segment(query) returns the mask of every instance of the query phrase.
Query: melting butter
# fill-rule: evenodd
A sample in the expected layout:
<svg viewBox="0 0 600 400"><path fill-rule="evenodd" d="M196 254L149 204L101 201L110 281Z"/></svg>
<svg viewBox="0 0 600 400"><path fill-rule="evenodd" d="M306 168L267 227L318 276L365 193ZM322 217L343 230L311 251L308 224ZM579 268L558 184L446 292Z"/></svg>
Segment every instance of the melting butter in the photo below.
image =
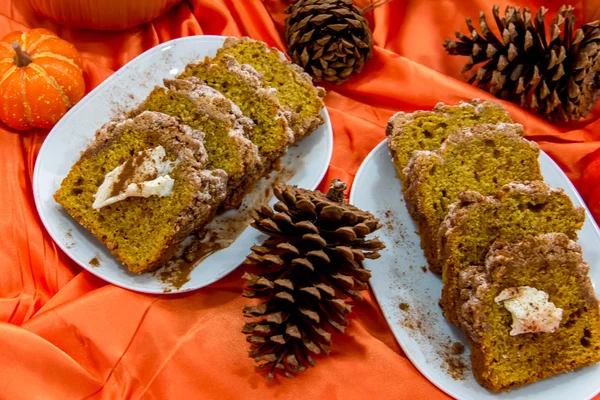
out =
<svg viewBox="0 0 600 400"><path fill-rule="evenodd" d="M98 189L92 207L97 210L103 207L131 197L167 196L171 194L174 184L174 179L169 175L178 164L167 159L165 150L161 145L139 152L111 171L107 173L103 182Z"/></svg>
<svg viewBox="0 0 600 400"><path fill-rule="evenodd" d="M495 299L496 304L503 303L504 307L512 314L512 329L510 333L511 336L528 333L553 333L559 327L562 317L563 310L555 306L555 304L549 301L549 295L545 292L529 286L522 286L504 289Z"/></svg>

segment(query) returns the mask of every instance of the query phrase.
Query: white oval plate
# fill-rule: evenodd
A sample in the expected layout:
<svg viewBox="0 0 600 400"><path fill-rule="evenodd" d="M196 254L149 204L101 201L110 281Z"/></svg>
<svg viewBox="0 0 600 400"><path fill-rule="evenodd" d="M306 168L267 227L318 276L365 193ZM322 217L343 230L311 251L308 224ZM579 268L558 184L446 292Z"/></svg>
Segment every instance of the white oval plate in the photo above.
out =
<svg viewBox="0 0 600 400"><path fill-rule="evenodd" d="M251 246L261 241L261 235L251 228L244 231L231 246L211 255L192 271L188 282L178 289L171 288L152 274L135 275L130 273L110 252L107 248L69 216L63 208L54 201L53 196L70 169L93 138L95 131L121 111L130 109L140 103L149 93L155 85L161 85L163 78L172 78L182 71L187 63L209 56L214 56L225 40L223 36L194 36L173 40L159 45L138 56L103 82L67 113L51 131L42 146L35 165L33 187L36 206L42 221L49 233L62 250L85 269L111 283L132 290L149 293L164 293L167 289L172 293L189 291L209 285L232 271L243 262ZM325 123L309 137L290 149L282 161L285 169L293 169L293 175L287 183L314 190L325 175L331 158L333 143L333 134L328 112L323 109ZM90 263L94 258L99 261L98 267L92 267Z"/></svg>
<svg viewBox="0 0 600 400"><path fill-rule="evenodd" d="M398 178L387 147L387 141L383 141L371 152L361 166L355 178L349 201L359 208L370 211L382 221L384 227L377 233L387 246L378 260L366 260L366 267L372 271L371 286L387 321L396 339L408 357L424 376L440 389L453 397L466 400L503 399L517 399L572 400L589 399L600 392L600 364L553 377L509 392L494 394L481 387L475 380L471 372L466 339L459 329L445 320L438 304L442 288L441 277L428 271L424 273L420 266L427 266L420 244L417 228L407 211L401 192L401 183ZM586 208L586 221L578 236L585 260L591 265L590 277L594 283L600 282L600 231ZM578 193L564 173L549 156L541 152L539 160L545 181L552 186L563 188L576 206L585 206ZM465 346L465 353L462 357L468 366L463 380L457 380L451 377L445 364L448 343L459 342ZM403 311L399 307L401 303L407 303L410 309ZM413 329L414 324L422 323L423 329Z"/></svg>

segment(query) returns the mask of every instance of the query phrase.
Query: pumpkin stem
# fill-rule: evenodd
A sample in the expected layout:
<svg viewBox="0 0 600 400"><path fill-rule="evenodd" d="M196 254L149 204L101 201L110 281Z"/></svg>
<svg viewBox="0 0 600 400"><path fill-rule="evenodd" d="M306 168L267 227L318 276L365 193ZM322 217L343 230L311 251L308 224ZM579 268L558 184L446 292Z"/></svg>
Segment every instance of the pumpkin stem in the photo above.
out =
<svg viewBox="0 0 600 400"><path fill-rule="evenodd" d="M21 48L19 44L16 41L12 43L12 46L16 54L14 58L15 63L17 67L24 67L28 65L32 62L32 60L28 53Z"/></svg>

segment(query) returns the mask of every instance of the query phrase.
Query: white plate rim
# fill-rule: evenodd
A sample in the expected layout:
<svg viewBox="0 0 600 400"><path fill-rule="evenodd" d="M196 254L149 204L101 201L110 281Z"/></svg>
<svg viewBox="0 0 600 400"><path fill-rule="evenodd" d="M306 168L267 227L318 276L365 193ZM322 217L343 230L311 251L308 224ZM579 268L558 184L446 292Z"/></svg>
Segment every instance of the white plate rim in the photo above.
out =
<svg viewBox="0 0 600 400"><path fill-rule="evenodd" d="M179 289L168 291L159 289L145 288L119 281L113 278L105 276L102 272L81 261L71 256L71 250L57 237L59 233L49 229L50 223L42 209L42 201L38 179L42 162L50 146L51 141L58 137L58 132L63 121L68 121L67 116L83 107L88 103L93 101L102 90L127 71L127 65L134 61L139 62L153 56L155 52L167 50L172 46L187 41L207 40L223 43L227 36L209 35L198 35L174 39L157 45L143 52L121 67L93 89L63 116L48 134L44 140L36 157L32 181L34 201L38 215L45 230L60 249L74 262L92 274L107 282L126 289L141 293L168 295L174 295L196 290L213 284L237 269L239 265L234 266L215 276L214 281L198 286L192 286L184 285ZM324 119L323 127L327 136L326 160L315 175L314 181L309 185L308 189L312 190L316 189L328 171L333 153L333 129L328 111L325 106L321 112Z"/></svg>

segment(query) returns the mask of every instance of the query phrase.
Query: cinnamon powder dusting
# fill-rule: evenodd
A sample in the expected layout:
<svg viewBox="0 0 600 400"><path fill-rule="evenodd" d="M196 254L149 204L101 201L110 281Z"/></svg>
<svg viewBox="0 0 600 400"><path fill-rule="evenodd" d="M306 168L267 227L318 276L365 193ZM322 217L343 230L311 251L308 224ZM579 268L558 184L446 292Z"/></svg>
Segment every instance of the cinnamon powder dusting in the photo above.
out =
<svg viewBox="0 0 600 400"><path fill-rule="evenodd" d="M73 241L73 237L71 229L68 229L65 233L65 239L69 241L65 245L67 249L69 249L73 248L76 244L76 243L77 242Z"/></svg>
<svg viewBox="0 0 600 400"><path fill-rule="evenodd" d="M117 180L112 187L109 197L114 197L125 191L126 188L130 182L131 178L135 175L139 166L143 163L147 153L146 150L140 154L135 155L128 159L126 161L123 165L123 169L119 175ZM155 168L148 176L141 177L140 181L146 181L156 179L158 176L158 172Z"/></svg>
<svg viewBox="0 0 600 400"><path fill-rule="evenodd" d="M391 210L386 210L382 219L382 224L383 222L385 228L392 238L393 242L396 246L404 246L408 247L410 245L407 239L406 232L406 228L395 213Z"/></svg>
<svg viewBox="0 0 600 400"><path fill-rule="evenodd" d="M434 316L424 305L414 304L410 304L401 301L399 308L402 312L401 325L407 328L407 332L414 340L425 345L431 346L434 354L433 359L427 361L439 363L441 368L451 377L456 380L462 380L466 379L469 369L469 363L464 353L465 349L464 345L458 342L454 342L450 337L440 331L436 324Z"/></svg>
<svg viewBox="0 0 600 400"><path fill-rule="evenodd" d="M458 342L454 342L453 344L448 343L448 344L443 350L444 361L446 370L449 375L456 380L464 380L468 371L468 367L465 362L463 355L465 350L464 345Z"/></svg>
<svg viewBox="0 0 600 400"><path fill-rule="evenodd" d="M154 272L163 284L165 293L180 289L189 281L192 271L208 257L218 251L228 247L242 234L252 221L251 212L269 202L273 195L273 186L287 182L295 173L294 169L281 169L278 174L273 174L269 179L261 180L253 192L247 195L242 204L237 210L231 210L215 217L202 231L186 239L187 244L182 248L178 255L171 260L162 268Z"/></svg>
<svg viewBox="0 0 600 400"><path fill-rule="evenodd" d="M159 270L159 277L161 281L166 287L164 292L167 293L173 290L179 290L186 283L190 280L190 276L195 267L199 264L206 258L215 252L223 248L213 243L207 243L207 245L202 247L195 253L191 254L186 251L184 256L175 260L169 261L164 267ZM189 255L193 259L188 259L185 255ZM194 245L195 241L190 247Z"/></svg>

